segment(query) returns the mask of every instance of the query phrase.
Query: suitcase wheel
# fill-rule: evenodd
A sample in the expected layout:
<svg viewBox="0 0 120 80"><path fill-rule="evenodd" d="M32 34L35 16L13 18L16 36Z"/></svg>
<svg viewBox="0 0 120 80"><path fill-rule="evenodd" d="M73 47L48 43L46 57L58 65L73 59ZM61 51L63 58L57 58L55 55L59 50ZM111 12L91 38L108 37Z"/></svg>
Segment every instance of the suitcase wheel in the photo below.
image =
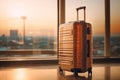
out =
<svg viewBox="0 0 120 80"><path fill-rule="evenodd" d="M89 68L88 71L88 76L92 76L92 68Z"/></svg>
<svg viewBox="0 0 120 80"><path fill-rule="evenodd" d="M78 77L78 73L82 71L81 70L80 68L73 68L70 70L74 73L74 77Z"/></svg>
<svg viewBox="0 0 120 80"><path fill-rule="evenodd" d="M61 67L59 65L59 72L62 73L63 73L63 71Z"/></svg>
<svg viewBox="0 0 120 80"><path fill-rule="evenodd" d="M74 77L78 77L78 72L76 71L74 71Z"/></svg>

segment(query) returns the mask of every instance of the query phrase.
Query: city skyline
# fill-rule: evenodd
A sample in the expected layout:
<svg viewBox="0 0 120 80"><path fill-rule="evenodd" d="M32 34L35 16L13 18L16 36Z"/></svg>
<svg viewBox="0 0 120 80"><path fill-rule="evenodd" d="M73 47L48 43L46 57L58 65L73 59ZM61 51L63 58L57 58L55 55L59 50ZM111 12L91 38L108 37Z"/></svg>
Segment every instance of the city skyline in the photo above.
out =
<svg viewBox="0 0 120 80"><path fill-rule="evenodd" d="M46 0L42 1L38 0L32 1L34 0L1 0L0 3L0 13L1 11L0 18L0 27L1 27L0 31L0 35L5 34L5 35L9 35L9 30L13 29L17 29L19 31L19 35L23 35L23 25L22 21L20 17L23 16L27 16L26 23L26 35L47 35L56 35L57 29L57 0ZM93 30L93 35L100 35L98 36L104 35L105 26L104 21L104 0L93 0L89 1L71 0L66 0L66 22L72 21L76 20L76 11L75 9L81 5L85 5L87 8L87 22L89 22L92 24ZM119 35L120 33L120 28L119 30L120 23L117 21L120 21L120 16L119 6L120 0L111 0L111 29L112 35ZM81 20L81 17L80 18Z"/></svg>

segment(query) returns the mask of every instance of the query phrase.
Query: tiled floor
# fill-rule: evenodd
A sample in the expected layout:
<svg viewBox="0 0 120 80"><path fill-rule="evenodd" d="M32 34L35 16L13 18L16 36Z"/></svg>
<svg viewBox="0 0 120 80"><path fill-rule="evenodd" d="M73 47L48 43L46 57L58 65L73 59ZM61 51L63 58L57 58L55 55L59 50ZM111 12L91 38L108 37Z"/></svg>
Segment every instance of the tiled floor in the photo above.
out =
<svg viewBox="0 0 120 80"><path fill-rule="evenodd" d="M86 73L79 73L79 77L75 78L73 75L73 73L65 71L65 74L60 73L58 70L57 65L42 65L32 66L16 67L0 67L0 80L120 80L120 64L93 64L93 74L92 76L88 76L86 71Z"/></svg>

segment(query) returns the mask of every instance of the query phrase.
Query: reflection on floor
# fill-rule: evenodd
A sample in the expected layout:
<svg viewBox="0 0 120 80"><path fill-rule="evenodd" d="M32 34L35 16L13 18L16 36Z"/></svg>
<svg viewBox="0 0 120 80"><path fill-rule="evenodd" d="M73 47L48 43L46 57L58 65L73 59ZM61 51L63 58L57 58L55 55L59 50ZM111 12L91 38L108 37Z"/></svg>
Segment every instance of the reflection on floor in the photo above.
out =
<svg viewBox="0 0 120 80"><path fill-rule="evenodd" d="M120 64L93 64L93 74L92 76L88 76L87 72L85 73L79 73L79 77L74 77L72 72L64 71L64 73L59 72L57 64L53 64L49 65L42 65L32 66L12 67L0 67L0 80L120 80Z"/></svg>

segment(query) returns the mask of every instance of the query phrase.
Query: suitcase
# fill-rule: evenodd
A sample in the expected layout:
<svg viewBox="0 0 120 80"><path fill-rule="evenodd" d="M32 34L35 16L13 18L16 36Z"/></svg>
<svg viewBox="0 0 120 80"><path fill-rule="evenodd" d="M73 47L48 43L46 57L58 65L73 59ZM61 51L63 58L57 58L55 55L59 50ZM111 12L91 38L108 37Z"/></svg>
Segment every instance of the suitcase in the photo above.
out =
<svg viewBox="0 0 120 80"><path fill-rule="evenodd" d="M80 7L76 9L77 11L77 21L67 23L63 24L62 23L59 27L59 37L58 46L59 44L58 53L59 67L59 71L62 71L62 73L65 69L65 71L69 71L73 72L75 77L79 76L78 75L78 73L80 73L88 71L88 75L92 75L92 34L91 25L90 23L86 23L85 18L86 15L85 14L86 7L84 6L82 7ZM82 21L78 21L78 11L80 10L83 9L84 11L84 20Z"/></svg>

